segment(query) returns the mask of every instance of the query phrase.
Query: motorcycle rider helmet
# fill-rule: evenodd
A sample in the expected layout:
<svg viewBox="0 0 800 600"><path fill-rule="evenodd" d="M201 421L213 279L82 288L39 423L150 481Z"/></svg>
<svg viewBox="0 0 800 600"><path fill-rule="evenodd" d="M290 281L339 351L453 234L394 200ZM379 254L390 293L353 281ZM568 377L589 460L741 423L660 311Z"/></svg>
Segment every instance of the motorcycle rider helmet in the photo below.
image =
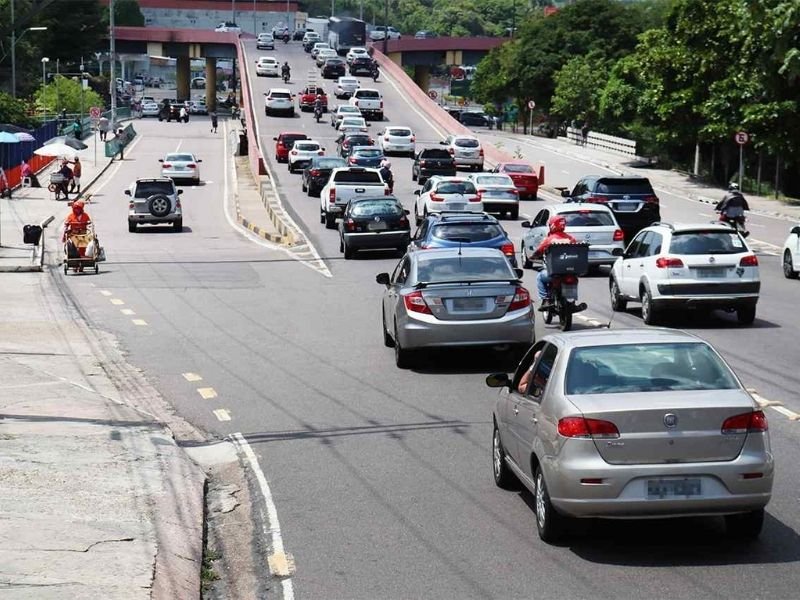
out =
<svg viewBox="0 0 800 600"><path fill-rule="evenodd" d="M732 192L737 191L739 191L739 187L737 183L731 182L728 186L728 191Z"/></svg>
<svg viewBox="0 0 800 600"><path fill-rule="evenodd" d="M555 215L548 220L549 233L560 233L565 231L566 225L566 218L560 215Z"/></svg>

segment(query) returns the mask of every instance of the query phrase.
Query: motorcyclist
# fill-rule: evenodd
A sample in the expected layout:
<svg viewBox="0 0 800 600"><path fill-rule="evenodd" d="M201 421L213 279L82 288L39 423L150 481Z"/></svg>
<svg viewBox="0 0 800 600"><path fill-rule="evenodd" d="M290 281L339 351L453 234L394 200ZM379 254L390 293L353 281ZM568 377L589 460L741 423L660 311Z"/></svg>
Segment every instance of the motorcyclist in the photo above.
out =
<svg viewBox="0 0 800 600"><path fill-rule="evenodd" d="M315 99L314 106L314 115L318 123L324 111L324 107L322 95L318 94Z"/></svg>
<svg viewBox="0 0 800 600"><path fill-rule="evenodd" d="M379 76L379 69L377 61L376 62L373 58L372 66L371 75L374 81L378 81L377 80Z"/></svg>
<svg viewBox="0 0 800 600"><path fill-rule="evenodd" d="M391 164L389 160L385 159L381 161L379 170L382 178L389 188L390 194L393 190L393 174L391 170Z"/></svg>
<svg viewBox="0 0 800 600"><path fill-rule="evenodd" d="M745 219L744 212L750 210L746 199L739 189L737 183L730 183L727 192L720 202L715 206L715 211L720 212L720 221L733 221L737 223L744 229ZM745 235L749 232L744 231Z"/></svg>
<svg viewBox="0 0 800 600"><path fill-rule="evenodd" d="M566 220L563 216L557 215L550 218L548 222L549 233L540 244L534 253L534 256L543 256L547 249L554 244L562 244L577 243L576 238L565 232L566 224ZM544 267L539 273L537 277L537 289L539 297L542 303L539 309L541 311L547 310L551 279Z"/></svg>
<svg viewBox="0 0 800 600"><path fill-rule="evenodd" d="M285 61L281 68L282 77L283 77L285 81L290 79L291 70L287 60Z"/></svg>
<svg viewBox="0 0 800 600"><path fill-rule="evenodd" d="M288 30L289 29L285 29L282 36L284 43L288 43L290 39L290 34Z"/></svg>

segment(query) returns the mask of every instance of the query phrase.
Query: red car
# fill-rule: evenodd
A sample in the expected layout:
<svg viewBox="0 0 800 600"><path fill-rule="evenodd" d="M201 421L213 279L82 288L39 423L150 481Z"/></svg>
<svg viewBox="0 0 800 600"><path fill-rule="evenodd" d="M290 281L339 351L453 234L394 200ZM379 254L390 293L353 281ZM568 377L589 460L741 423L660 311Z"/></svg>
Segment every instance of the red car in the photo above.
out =
<svg viewBox="0 0 800 600"><path fill-rule="evenodd" d="M530 164L522 162L508 162L504 163L499 163L492 171L509 175L513 181L518 191L521 199L525 198L534 200L538 199L539 178L533 167Z"/></svg>
<svg viewBox="0 0 800 600"><path fill-rule="evenodd" d="M275 147L275 158L277 162L287 162L289 152L297 140L305 140L309 139L306 134L298 132L281 132L278 136L273 138L276 142Z"/></svg>
<svg viewBox="0 0 800 600"><path fill-rule="evenodd" d="M328 98L325 91L322 87L314 86L308 86L299 93L299 107L301 111L312 111L314 108L316 99L319 94L322 98L323 112L327 112L328 104Z"/></svg>

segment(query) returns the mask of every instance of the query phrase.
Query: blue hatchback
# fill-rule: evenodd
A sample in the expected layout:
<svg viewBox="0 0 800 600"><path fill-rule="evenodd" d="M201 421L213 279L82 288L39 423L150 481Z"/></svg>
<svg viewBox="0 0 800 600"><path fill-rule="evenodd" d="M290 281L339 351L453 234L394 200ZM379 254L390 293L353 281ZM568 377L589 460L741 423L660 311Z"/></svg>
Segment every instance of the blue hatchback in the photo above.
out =
<svg viewBox="0 0 800 600"><path fill-rule="evenodd" d="M368 167L373 168L379 168L381 163L385 157L383 151L375 146L355 146L350 149L349 155L347 158L348 166Z"/></svg>
<svg viewBox="0 0 800 600"><path fill-rule="evenodd" d="M445 248L463 246L497 248L504 253L513 267L517 267L517 262L514 245L503 228L495 217L484 213L458 212L445 212L431 213L422 222L412 237L409 247L409 251L423 250L433 248Z"/></svg>

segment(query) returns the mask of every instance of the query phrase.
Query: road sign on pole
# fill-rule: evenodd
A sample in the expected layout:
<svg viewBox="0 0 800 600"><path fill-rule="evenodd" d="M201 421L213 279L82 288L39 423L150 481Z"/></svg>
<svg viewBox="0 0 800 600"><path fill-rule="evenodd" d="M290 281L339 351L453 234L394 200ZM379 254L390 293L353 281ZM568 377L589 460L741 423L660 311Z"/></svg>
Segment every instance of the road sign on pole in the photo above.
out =
<svg viewBox="0 0 800 600"><path fill-rule="evenodd" d="M749 142L749 136L747 132L740 131L735 134L735 139L736 143L742 146Z"/></svg>
<svg viewBox="0 0 800 600"><path fill-rule="evenodd" d="M740 131L735 134L735 140L739 147L739 163L738 184L740 191L742 187L743 173L744 168L743 157L743 151L744 145L749 142L749 136L746 132Z"/></svg>
<svg viewBox="0 0 800 600"><path fill-rule="evenodd" d="M528 108L532 110L534 109L536 105L535 101L531 99L531 100L528 101Z"/></svg>
<svg viewBox="0 0 800 600"><path fill-rule="evenodd" d="M430 90L428 93L428 95L431 99L436 100L438 96L438 93L434 90Z"/></svg>
<svg viewBox="0 0 800 600"><path fill-rule="evenodd" d="M95 119L99 119L101 117L102 113L102 109L99 107L91 107L90 110L90 114L91 118Z"/></svg>

